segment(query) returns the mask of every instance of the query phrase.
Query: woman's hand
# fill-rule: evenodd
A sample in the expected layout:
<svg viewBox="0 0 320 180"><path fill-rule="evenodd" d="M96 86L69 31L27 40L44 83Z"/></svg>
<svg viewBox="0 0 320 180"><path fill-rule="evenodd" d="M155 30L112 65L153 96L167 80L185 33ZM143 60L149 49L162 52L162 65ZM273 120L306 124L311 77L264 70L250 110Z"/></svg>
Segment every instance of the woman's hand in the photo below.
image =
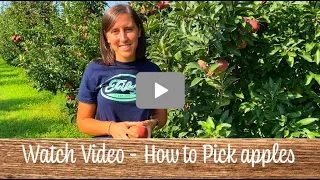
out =
<svg viewBox="0 0 320 180"><path fill-rule="evenodd" d="M157 124L157 120L155 119L148 119L150 120L146 120L139 122L142 124L139 124L145 126L148 130L148 138L151 138L151 135L153 130Z"/></svg>
<svg viewBox="0 0 320 180"><path fill-rule="evenodd" d="M128 135L135 136L133 137L138 137L138 135L129 129L132 126L141 124L141 122L121 122L115 123L117 122L113 122L110 124L109 131L110 135L114 138L123 138L128 139Z"/></svg>

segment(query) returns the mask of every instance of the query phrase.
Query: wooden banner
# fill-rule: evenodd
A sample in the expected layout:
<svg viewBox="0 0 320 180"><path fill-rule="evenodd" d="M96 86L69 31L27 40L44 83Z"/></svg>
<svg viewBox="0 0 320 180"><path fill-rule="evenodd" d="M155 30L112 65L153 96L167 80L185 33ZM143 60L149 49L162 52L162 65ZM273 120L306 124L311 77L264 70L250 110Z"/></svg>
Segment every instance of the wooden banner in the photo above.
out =
<svg viewBox="0 0 320 180"><path fill-rule="evenodd" d="M186 178L308 178L320 178L320 141L316 139L133 139L128 140L106 139L0 139L0 178Z"/></svg>

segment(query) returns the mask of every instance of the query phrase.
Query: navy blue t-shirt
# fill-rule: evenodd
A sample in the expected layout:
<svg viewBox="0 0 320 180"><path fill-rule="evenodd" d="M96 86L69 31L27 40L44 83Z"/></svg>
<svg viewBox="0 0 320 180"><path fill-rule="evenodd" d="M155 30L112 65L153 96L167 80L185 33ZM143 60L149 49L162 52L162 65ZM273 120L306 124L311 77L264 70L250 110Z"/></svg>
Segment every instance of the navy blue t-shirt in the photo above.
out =
<svg viewBox="0 0 320 180"><path fill-rule="evenodd" d="M146 61L135 61L127 63L116 61L114 65L105 66L98 62L93 62L89 63L84 72L80 86L78 97L78 100L85 103L93 104L97 104L95 119L103 121L112 121L116 122L131 121L142 121L150 118L153 109L139 109L136 105L136 74L139 72L160 72L160 68L154 63Z"/></svg>

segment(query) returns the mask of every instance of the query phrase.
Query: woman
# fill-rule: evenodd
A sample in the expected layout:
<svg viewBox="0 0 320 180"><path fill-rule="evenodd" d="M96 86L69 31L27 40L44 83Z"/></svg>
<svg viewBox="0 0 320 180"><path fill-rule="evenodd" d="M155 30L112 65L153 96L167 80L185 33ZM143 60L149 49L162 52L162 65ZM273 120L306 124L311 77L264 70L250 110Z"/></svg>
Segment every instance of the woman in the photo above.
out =
<svg viewBox="0 0 320 180"><path fill-rule="evenodd" d="M103 16L100 37L100 47L102 58L96 60L88 64L84 72L79 91L78 98L79 102L77 116L77 124L81 132L98 137L128 138L128 136L138 137L137 134L129 129L133 125L143 125L147 127L148 131L148 137L151 137L151 133L153 129L158 129L164 126L167 120L167 109L139 109L136 105L136 93L135 80L137 72L159 72L160 68L155 64L147 60L145 56L146 48L146 40L143 25L137 13L128 5L119 4L110 8Z"/></svg>

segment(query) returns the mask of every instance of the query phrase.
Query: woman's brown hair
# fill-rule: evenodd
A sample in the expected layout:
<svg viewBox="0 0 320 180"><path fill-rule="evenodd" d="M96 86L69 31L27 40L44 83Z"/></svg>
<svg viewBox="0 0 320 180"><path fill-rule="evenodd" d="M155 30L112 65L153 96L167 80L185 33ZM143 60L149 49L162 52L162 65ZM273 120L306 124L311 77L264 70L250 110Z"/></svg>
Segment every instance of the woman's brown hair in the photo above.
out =
<svg viewBox="0 0 320 180"><path fill-rule="evenodd" d="M143 61L147 60L145 56L146 50L146 41L144 28L142 22L137 13L133 10L131 6L123 4L117 4L109 9L103 16L102 19L102 24L100 34L100 46L101 56L103 57L95 59L94 61L98 61L106 65L113 65L115 60L115 55L107 40L106 33L107 32L112 28L120 14L126 13L131 16L137 26L141 31L141 35L138 40L138 45L136 51L136 61Z"/></svg>

